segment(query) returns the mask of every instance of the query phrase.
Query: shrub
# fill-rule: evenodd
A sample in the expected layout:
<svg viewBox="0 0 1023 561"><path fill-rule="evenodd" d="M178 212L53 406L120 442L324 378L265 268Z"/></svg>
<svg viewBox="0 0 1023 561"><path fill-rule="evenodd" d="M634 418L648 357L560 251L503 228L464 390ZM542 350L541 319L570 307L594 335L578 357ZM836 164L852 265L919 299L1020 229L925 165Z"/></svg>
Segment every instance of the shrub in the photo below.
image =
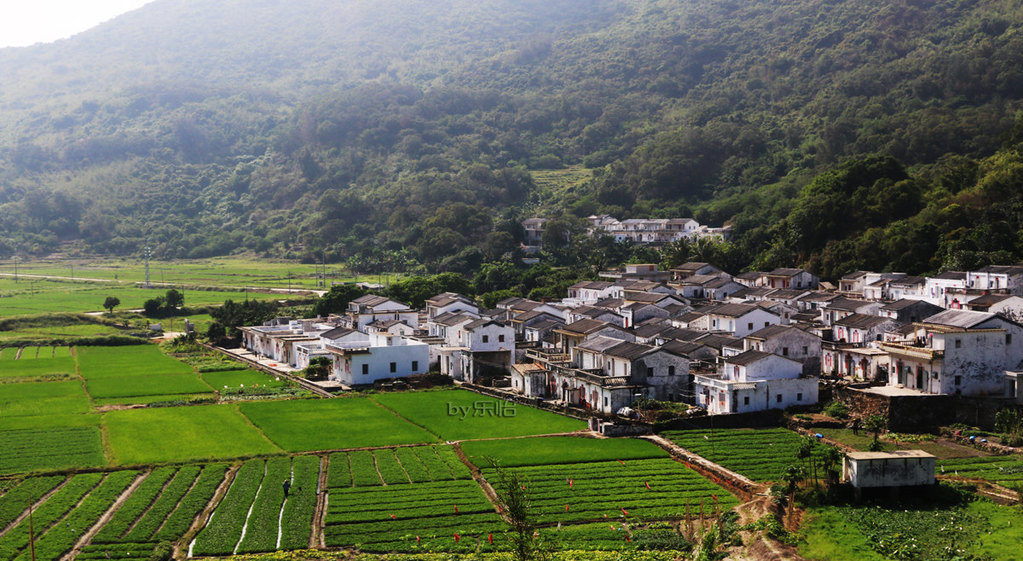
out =
<svg viewBox="0 0 1023 561"><path fill-rule="evenodd" d="M829 416L838 419L844 419L848 417L848 408L842 403L838 401L833 401L824 408L824 413Z"/></svg>

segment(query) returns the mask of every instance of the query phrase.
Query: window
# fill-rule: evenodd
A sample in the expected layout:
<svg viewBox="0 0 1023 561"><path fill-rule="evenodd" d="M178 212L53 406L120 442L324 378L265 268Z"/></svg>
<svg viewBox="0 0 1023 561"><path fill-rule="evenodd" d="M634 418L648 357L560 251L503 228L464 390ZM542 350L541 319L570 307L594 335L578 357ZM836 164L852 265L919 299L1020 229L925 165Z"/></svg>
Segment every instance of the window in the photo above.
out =
<svg viewBox="0 0 1023 561"><path fill-rule="evenodd" d="M419 370L418 361L412 361L411 366L412 371L415 372Z"/></svg>
<svg viewBox="0 0 1023 561"><path fill-rule="evenodd" d="M798 401L802 401L802 398L803 394L801 393L797 393L796 400Z"/></svg>
<svg viewBox="0 0 1023 561"><path fill-rule="evenodd" d="M748 330L752 331L753 330L754 324L751 322L749 322L748 325Z"/></svg>
<svg viewBox="0 0 1023 561"><path fill-rule="evenodd" d="M395 362L390 362L389 366L390 370L391 373L395 373L397 368L397 363Z"/></svg>
<svg viewBox="0 0 1023 561"><path fill-rule="evenodd" d="M362 370L362 374L364 375L368 375L369 373L369 365L367 364L362 364L361 368Z"/></svg>
<svg viewBox="0 0 1023 561"><path fill-rule="evenodd" d="M652 367L647 367L647 376L654 376L654 368Z"/></svg>
<svg viewBox="0 0 1023 561"><path fill-rule="evenodd" d="M668 367L668 375L670 376L674 376L675 374L675 367L676 366L672 365Z"/></svg>
<svg viewBox="0 0 1023 561"><path fill-rule="evenodd" d="M777 403L781 403L782 401L782 394L777 394L776 397L776 401Z"/></svg>
<svg viewBox="0 0 1023 561"><path fill-rule="evenodd" d="M958 375L954 377L954 385L956 386L960 386L961 384L962 377Z"/></svg>
<svg viewBox="0 0 1023 561"><path fill-rule="evenodd" d="M749 400L750 400L749 396L745 396L743 399L743 404L747 406L749 405Z"/></svg>
<svg viewBox="0 0 1023 561"><path fill-rule="evenodd" d="M608 402L609 398L607 397L605 397L604 400L604 407L608 407L609 403Z"/></svg>
<svg viewBox="0 0 1023 561"><path fill-rule="evenodd" d="M484 343L488 343L489 341L489 336L487 335L483 335L482 338L482 342Z"/></svg>
<svg viewBox="0 0 1023 561"><path fill-rule="evenodd" d="M771 325L770 322L765 322L764 325L765 328L769 327Z"/></svg>
<svg viewBox="0 0 1023 561"><path fill-rule="evenodd" d="M962 343L961 339L955 339L955 348L961 348Z"/></svg>
<svg viewBox="0 0 1023 561"><path fill-rule="evenodd" d="M803 346L802 349L802 354L805 355L803 356L808 355L808 348L807 346Z"/></svg>
<svg viewBox="0 0 1023 561"><path fill-rule="evenodd" d="M500 334L498 338L498 341L502 343L505 342L505 336L504 334Z"/></svg>
<svg viewBox="0 0 1023 561"><path fill-rule="evenodd" d="M1012 344L1012 336L1010 333L1006 333L1005 338L1005 343L1007 346Z"/></svg>
<svg viewBox="0 0 1023 561"><path fill-rule="evenodd" d="M789 353L788 347L783 347L782 350L782 356L786 356L787 357Z"/></svg>

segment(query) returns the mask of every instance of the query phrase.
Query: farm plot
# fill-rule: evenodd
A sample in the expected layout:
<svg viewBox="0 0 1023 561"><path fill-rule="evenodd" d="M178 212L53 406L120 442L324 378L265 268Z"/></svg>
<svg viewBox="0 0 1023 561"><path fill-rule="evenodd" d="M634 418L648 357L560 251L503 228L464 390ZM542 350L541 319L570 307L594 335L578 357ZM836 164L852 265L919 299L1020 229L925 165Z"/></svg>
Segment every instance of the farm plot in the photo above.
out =
<svg viewBox="0 0 1023 561"><path fill-rule="evenodd" d="M206 383L215 389L229 389L257 387L280 388L287 385L286 381L269 376L264 373L247 369L235 369L218 371L201 372L201 376Z"/></svg>
<svg viewBox="0 0 1023 561"><path fill-rule="evenodd" d="M70 548L83 531L94 523L136 476L138 472L119 472L108 476L100 473L81 474L73 477L34 511L31 523L34 529L36 540L36 556L54 560ZM30 520L24 519L0 538L0 560L8 561L27 558L30 535Z"/></svg>
<svg viewBox="0 0 1023 561"><path fill-rule="evenodd" d="M37 530L35 545L35 558L56 560L72 549L82 534L95 524L99 519L114 503L120 494L126 490L139 473L135 471L112 472L63 518L59 520L43 533ZM23 550L16 560L21 561L29 561L31 552Z"/></svg>
<svg viewBox="0 0 1023 561"><path fill-rule="evenodd" d="M610 522L570 525L558 529L552 528L540 530L542 534L550 537L563 550L610 551L647 550L647 549L688 551L691 546L677 530L667 523L635 524L618 521L610 524Z"/></svg>
<svg viewBox="0 0 1023 561"><path fill-rule="evenodd" d="M517 474L523 480L532 502L544 522L575 522L613 519L641 520L645 521L684 518L687 504L694 515L703 504L707 514L716 507L725 510L739 502L726 490L705 479L695 472L670 459L646 459L647 460L612 461L512 468L506 471ZM491 468L482 470L489 482L497 488L501 485L498 474Z"/></svg>
<svg viewBox="0 0 1023 561"><path fill-rule="evenodd" d="M445 391L386 393L373 396L374 400L426 430L444 440L453 440L523 436L577 431L585 428L585 422L463 390L447 390Z"/></svg>
<svg viewBox="0 0 1023 561"><path fill-rule="evenodd" d="M55 353L53 347L44 347L40 349L33 347L26 347L22 357L14 361L18 349L14 348L3 349L2 359L0 359L0 378L17 377L32 378L36 377L73 376L76 370L74 360L70 355L67 347L57 347Z"/></svg>
<svg viewBox="0 0 1023 561"><path fill-rule="evenodd" d="M82 375L87 381L107 377L146 376L154 374L195 374L191 367L164 354L156 345L137 345L133 346L107 347L76 347L78 365Z"/></svg>
<svg viewBox="0 0 1023 561"><path fill-rule="evenodd" d="M342 452L331 454L328 475L328 487L335 489L455 480L472 478L469 470L458 458L451 447L446 445L437 445L361 451Z"/></svg>
<svg viewBox="0 0 1023 561"><path fill-rule="evenodd" d="M180 468L161 468L155 471L132 495L82 551L77 559L131 559L148 558L159 541L173 541L179 539L187 530L194 519L210 500L223 477L226 465L209 465L204 467L188 466ZM164 481L167 471L171 476L169 480Z"/></svg>
<svg viewBox="0 0 1023 561"><path fill-rule="evenodd" d="M86 413L92 408L80 381L62 381L60 382L25 382L0 384L0 418L18 416L35 416ZM36 362L47 359L37 359Z"/></svg>
<svg viewBox="0 0 1023 561"><path fill-rule="evenodd" d="M461 446L466 456L478 467L491 467L486 458L494 459L501 467L527 466L614 460L625 460L669 457L667 452L649 442L635 439L597 439L578 437L539 437L531 438L464 442Z"/></svg>
<svg viewBox="0 0 1023 561"><path fill-rule="evenodd" d="M71 427L45 427L0 431L0 474L20 473L64 468L101 466L105 464L100 429L95 426L75 426ZM22 419L35 420L35 416ZM81 415L82 419L93 416Z"/></svg>
<svg viewBox="0 0 1023 561"><path fill-rule="evenodd" d="M315 456L300 456L293 458L280 458L247 462L239 470L227 494L195 541L193 552L198 555L264 552L280 549L304 548L309 546L318 489L319 458ZM286 496L283 484L286 480L290 485Z"/></svg>
<svg viewBox="0 0 1023 561"><path fill-rule="evenodd" d="M783 428L767 428L765 429L727 429L705 430L668 431L660 434L686 449L726 468L758 481L779 481L787 467L798 462L797 452L801 443L805 437Z"/></svg>
<svg viewBox="0 0 1023 561"><path fill-rule="evenodd" d="M328 399L248 402L239 404L240 411L267 435L269 439L287 451L325 450L426 442L435 442L436 438L424 430L408 422L376 404L368 398ZM310 430L309 419L316 419L316 430Z"/></svg>
<svg viewBox="0 0 1023 561"><path fill-rule="evenodd" d="M325 522L324 534L327 545L333 547L356 547L367 552L406 551L436 551L467 552L479 549L486 551L500 547L505 524L474 481L444 481L428 483L331 490ZM490 534L497 534L493 546L488 539Z"/></svg>
<svg viewBox="0 0 1023 561"><path fill-rule="evenodd" d="M281 452L260 431L248 423L231 404L203 406L141 409L113 411L106 413L103 421L108 433L115 464L125 465L194 460L221 459ZM175 427L172 431L166 427Z"/></svg>
<svg viewBox="0 0 1023 561"><path fill-rule="evenodd" d="M86 380L87 391L98 403L117 403L130 402L135 398L144 398L148 396L173 396L203 394L212 395L212 388L200 379L191 367L165 355L155 345L141 345L128 347L78 347L78 357L81 374Z"/></svg>
<svg viewBox="0 0 1023 561"><path fill-rule="evenodd" d="M24 479L0 497L0 529L5 528L29 508L33 504L66 480L65 476L48 476Z"/></svg>
<svg viewBox="0 0 1023 561"><path fill-rule="evenodd" d="M1009 456L997 456L958 458L939 460L937 468L940 475L970 479L982 479L992 482L1003 484L1023 481L1023 455L1011 455Z"/></svg>

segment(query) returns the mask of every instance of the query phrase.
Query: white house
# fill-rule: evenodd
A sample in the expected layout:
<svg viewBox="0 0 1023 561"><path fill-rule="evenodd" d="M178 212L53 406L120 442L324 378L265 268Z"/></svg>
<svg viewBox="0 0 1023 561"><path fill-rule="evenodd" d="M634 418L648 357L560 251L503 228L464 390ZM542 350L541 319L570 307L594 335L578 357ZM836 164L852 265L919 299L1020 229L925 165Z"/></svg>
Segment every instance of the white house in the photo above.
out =
<svg viewBox="0 0 1023 561"><path fill-rule="evenodd" d="M771 288L790 289L817 289L819 282L819 278L815 275L803 269L793 268L778 268L769 272L764 275L764 286Z"/></svg>
<svg viewBox="0 0 1023 561"><path fill-rule="evenodd" d="M419 328L419 312L411 309L408 305L385 297L374 295L366 295L350 301L347 315L351 323L350 327L360 331L365 331L367 325L376 321L393 319L401 321L414 328Z"/></svg>
<svg viewBox="0 0 1023 561"><path fill-rule="evenodd" d="M473 315L479 315L479 309L475 302L465 296L451 292L446 292L437 295L425 301L427 315L427 319L431 319L437 316L445 313L462 312L467 312Z"/></svg>
<svg viewBox="0 0 1023 561"><path fill-rule="evenodd" d="M740 338L762 328L781 323L782 319L779 315L752 304L734 304L729 303L708 306L693 311L701 315L697 320L688 322L687 328L711 331L724 331Z"/></svg>
<svg viewBox="0 0 1023 561"><path fill-rule="evenodd" d="M711 414L734 413L786 408L792 406L816 404L818 396L818 379L814 377L802 377L803 365L797 361L766 352L750 350L735 356L723 358L721 368L717 374L693 373L693 383L697 405L703 407Z"/></svg>
<svg viewBox="0 0 1023 561"><path fill-rule="evenodd" d="M332 366L330 378L349 386L369 385L380 379L403 377L424 373L428 371L429 350L428 345L402 337L360 333L361 337L348 337L325 345L326 351L332 356Z"/></svg>

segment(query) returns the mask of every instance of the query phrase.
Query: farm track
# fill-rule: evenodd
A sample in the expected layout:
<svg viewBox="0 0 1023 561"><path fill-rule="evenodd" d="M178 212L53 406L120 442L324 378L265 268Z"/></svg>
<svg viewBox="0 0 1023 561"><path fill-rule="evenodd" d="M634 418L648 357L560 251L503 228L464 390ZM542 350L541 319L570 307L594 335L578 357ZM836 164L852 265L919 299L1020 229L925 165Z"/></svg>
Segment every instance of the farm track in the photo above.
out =
<svg viewBox="0 0 1023 561"><path fill-rule="evenodd" d="M469 470L472 478L477 484L494 507L496 512L507 522L511 522L498 506L500 504L500 500L495 490L485 478L479 468L473 464L463 452L460 442L456 442L452 446L458 458Z"/></svg>
<svg viewBox="0 0 1023 561"><path fill-rule="evenodd" d="M89 545L97 533L105 526L124 503L152 473L150 470L139 474L128 487L119 495L111 506L101 516L82 536L74 545L71 550L63 555L60 561L71 561L80 553L85 546Z"/></svg>
<svg viewBox="0 0 1023 561"><path fill-rule="evenodd" d="M323 534L323 530L327 508L328 494L329 455L325 455L320 458L320 470L318 476L317 498L313 520L313 528L310 537L309 548L325 548L325 539Z"/></svg>
<svg viewBox="0 0 1023 561"><path fill-rule="evenodd" d="M39 499L8 525L0 531L0 537L2 537L8 532L24 521L28 517L30 512L36 510L50 498L64 487L72 479L68 476L64 481L48 492Z"/></svg>

